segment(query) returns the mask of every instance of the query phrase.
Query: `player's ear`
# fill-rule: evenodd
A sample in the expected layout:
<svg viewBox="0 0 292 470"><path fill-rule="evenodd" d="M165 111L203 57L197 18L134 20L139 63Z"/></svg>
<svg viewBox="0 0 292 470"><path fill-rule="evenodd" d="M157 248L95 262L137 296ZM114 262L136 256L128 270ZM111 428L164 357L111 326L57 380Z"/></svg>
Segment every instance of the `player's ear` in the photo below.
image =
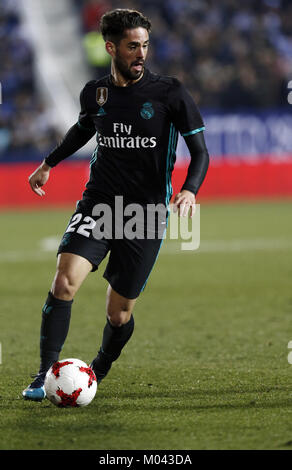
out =
<svg viewBox="0 0 292 470"><path fill-rule="evenodd" d="M110 41L106 41L105 46L106 50L110 56L111 54L112 58L114 56L116 51L116 47L114 43Z"/></svg>

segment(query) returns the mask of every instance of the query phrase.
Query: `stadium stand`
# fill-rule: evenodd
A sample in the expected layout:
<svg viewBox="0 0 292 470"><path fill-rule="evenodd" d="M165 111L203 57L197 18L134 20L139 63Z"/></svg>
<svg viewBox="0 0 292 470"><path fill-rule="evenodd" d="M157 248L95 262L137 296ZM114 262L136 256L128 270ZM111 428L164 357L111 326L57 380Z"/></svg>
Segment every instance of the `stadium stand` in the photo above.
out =
<svg viewBox="0 0 292 470"><path fill-rule="evenodd" d="M59 137L58 129L53 124L54 118L45 105L38 90L38 85L36 80L34 64L35 55L33 46L29 39L26 35L18 8L18 2L10 0L1 0L0 27L0 52L1 58L0 79L2 91L2 103L0 107L0 161L7 160L11 161L20 160L25 160L27 154L32 159L39 159L40 153L44 153L56 143Z"/></svg>
<svg viewBox="0 0 292 470"><path fill-rule="evenodd" d="M140 10L150 17L153 25L150 49L147 64L152 71L177 77L185 84L197 102L206 123L206 139L211 158L211 166L206 183L201 194L215 197L291 195L292 153L292 116L288 96L292 73L292 5L290 0L246 0L241 5L235 0L126 0L57 0L53 9L51 0L0 0L0 38L2 102L0 106L0 152L2 196L11 171L16 179L16 168L10 169L11 163L18 162L17 177L21 182L25 175L21 196L13 195L14 204L23 203L25 193L30 204L36 204L26 187L27 174L52 149L68 127L76 121L79 107L78 95L84 83L93 78L98 78L108 72L110 61L105 53L98 26L99 19L105 11L115 8L131 8ZM174 176L174 188L179 187L186 169L188 154L184 141L180 138L177 152L178 168ZM73 167L87 179L88 160L94 147L92 142L75 158L70 160L71 166L85 159L83 168ZM78 174L70 176L76 183L76 192L71 187L66 202L74 201L80 194ZM60 168L55 190L56 194L64 176ZM0 200L0 206L13 199L7 195ZM47 200L58 204L58 196Z"/></svg>
<svg viewBox="0 0 292 470"><path fill-rule="evenodd" d="M152 19L153 27L149 65L155 72L176 76L181 79L192 93L201 108L221 108L232 110L242 108L267 108L287 106L286 93L287 83L292 72L292 5L290 0L246 0L240 6L237 0L223 0L219 2L212 0L197 1L189 0L126 0L121 3L123 8L134 8L142 11ZM84 32L96 30L99 20L104 11L121 6L120 0L72 0L78 10Z"/></svg>

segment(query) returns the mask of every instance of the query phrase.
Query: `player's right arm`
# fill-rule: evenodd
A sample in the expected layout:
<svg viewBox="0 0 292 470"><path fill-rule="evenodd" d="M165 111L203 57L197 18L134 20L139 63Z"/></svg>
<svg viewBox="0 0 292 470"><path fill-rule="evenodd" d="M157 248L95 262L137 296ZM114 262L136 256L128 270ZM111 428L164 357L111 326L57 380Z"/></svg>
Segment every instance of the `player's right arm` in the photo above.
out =
<svg viewBox="0 0 292 470"><path fill-rule="evenodd" d="M48 181L51 167L50 167L43 161L41 165L29 176L29 183L32 190L34 192L38 195L41 196L45 195L45 191L41 187Z"/></svg>
<svg viewBox="0 0 292 470"><path fill-rule="evenodd" d="M79 119L69 130L63 139L45 159L42 163L29 178L29 183L33 191L40 196L46 195L42 187L48 180L49 178L51 168L57 165L61 161L67 158L84 146L94 135L96 131L91 117L87 111L86 106L85 95L87 86L81 91L80 97L81 111L79 115Z"/></svg>

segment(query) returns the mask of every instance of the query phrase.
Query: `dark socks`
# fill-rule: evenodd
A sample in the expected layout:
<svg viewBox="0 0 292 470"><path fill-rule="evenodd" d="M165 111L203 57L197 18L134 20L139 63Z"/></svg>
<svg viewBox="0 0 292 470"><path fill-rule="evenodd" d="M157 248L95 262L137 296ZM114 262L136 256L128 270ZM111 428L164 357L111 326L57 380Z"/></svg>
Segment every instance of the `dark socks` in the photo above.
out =
<svg viewBox="0 0 292 470"><path fill-rule="evenodd" d="M41 361L39 373L45 372L50 368L52 364L58 360L60 352L62 348L68 333L71 314L71 307L74 300L68 301L62 300L55 298L51 292L49 292L48 297L42 311L42 319L40 335L40 353Z"/></svg>
<svg viewBox="0 0 292 470"><path fill-rule="evenodd" d="M134 319L132 315L129 321L125 324L119 327L114 327L108 319L104 329L102 343L101 347L97 356L94 360L94 370L100 372L100 376L106 375L111 366L112 362L116 360L120 355L123 348L129 340L132 335L134 328Z"/></svg>

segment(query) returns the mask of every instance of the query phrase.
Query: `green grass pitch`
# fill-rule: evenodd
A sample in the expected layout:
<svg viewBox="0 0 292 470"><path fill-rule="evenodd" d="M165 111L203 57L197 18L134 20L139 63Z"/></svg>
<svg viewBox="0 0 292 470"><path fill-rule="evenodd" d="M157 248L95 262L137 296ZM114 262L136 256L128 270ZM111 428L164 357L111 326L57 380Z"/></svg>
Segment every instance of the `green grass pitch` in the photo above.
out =
<svg viewBox="0 0 292 470"><path fill-rule="evenodd" d="M40 313L55 271L54 240L62 235L72 210L45 210L33 212L1 212L0 252L1 342L2 349L0 371L0 449L7 449L230 449L290 449L292 441L292 366L288 361L288 343L292 338L292 261L292 230L291 201L267 202L248 204L201 204L201 249L193 252L176 252L173 241L166 241L144 292L137 303L134 314L136 323L134 335L98 390L94 400L88 407L75 409L59 409L46 400L41 403L24 402L21 393L30 381L30 374L37 372L39 361L39 343ZM104 262L99 271L90 275L75 298L69 334L60 358L75 357L90 363L99 346L105 319L105 300L106 282L102 277Z"/></svg>

